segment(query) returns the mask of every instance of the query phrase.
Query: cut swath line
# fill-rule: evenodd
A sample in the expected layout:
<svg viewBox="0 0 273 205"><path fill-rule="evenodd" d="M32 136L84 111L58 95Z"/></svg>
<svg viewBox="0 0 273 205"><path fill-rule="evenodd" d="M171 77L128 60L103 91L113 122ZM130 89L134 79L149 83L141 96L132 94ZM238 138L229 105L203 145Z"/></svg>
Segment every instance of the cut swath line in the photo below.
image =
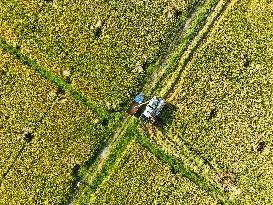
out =
<svg viewBox="0 0 273 205"><path fill-rule="evenodd" d="M173 157L168 155L162 150L157 147L157 146L150 142L150 139L143 135L138 135L141 136L137 138L137 141L151 153L160 160L171 167L174 171L181 174L182 176L187 178L206 191L221 202L221 203L226 204L233 204L230 200L229 202L228 196L218 187L214 184L210 183L204 178L196 173L188 169L182 164L179 162Z"/></svg>
<svg viewBox="0 0 273 205"><path fill-rule="evenodd" d="M94 102L92 102L89 100L78 91L75 89L68 83L50 71L44 68L38 64L32 59L23 54L22 52L11 45L4 39L0 36L0 47L4 50L9 53L13 56L18 59L26 65L27 65L38 73L43 77L51 82L66 92L70 95L75 99L81 102L86 106L93 111L102 119L108 118L109 114L106 110L101 107L97 106Z"/></svg>
<svg viewBox="0 0 273 205"><path fill-rule="evenodd" d="M169 147L161 148L165 150L168 149L173 150L174 146L179 149L180 153L182 153L182 158L183 162L188 161L197 162L198 166L199 167L203 169L207 166L209 167L209 168L213 173L210 174L215 175L221 171L220 167L216 164L207 159L201 152L193 147L191 143L182 138L177 139L179 138L177 136L173 136L165 135L161 132L156 132L156 130L152 130L147 127L144 127L144 131L147 136L151 136L149 137L152 138L156 137L153 141L154 143L163 141L156 146L164 146L167 140L167 144L171 147L167 148ZM181 135L183 136L185 131L186 125L185 128L182 130ZM166 153L175 156L176 157L177 155L170 153ZM159 138L157 137L160 136Z"/></svg>
<svg viewBox="0 0 273 205"><path fill-rule="evenodd" d="M184 32L185 28L185 26L192 20L190 19L194 17L194 14L199 7L203 6L203 3L199 2L195 2L189 9L188 7L188 13L185 15L181 15L178 19L176 23L170 31L169 31L167 35L164 35L164 40L166 40L166 43L161 44L158 54L157 54L153 57L151 62L147 66L147 78L143 84L141 85L145 88L141 88L144 90L150 90L145 94L149 95L152 91L150 84L153 82L155 85L156 83L152 81L158 81L160 76L162 75L160 70L162 66L166 64L167 61L174 52L175 50L178 46L181 41L184 37L182 34ZM155 86L153 86L153 89L155 89ZM216 1L218 0L213 0Z"/></svg>
<svg viewBox="0 0 273 205"><path fill-rule="evenodd" d="M162 81L164 82L165 80L177 66L178 62L182 55L190 45L191 41L195 38L195 36L205 23L207 18L211 13L213 9L217 4L218 0L208 0L205 4L195 10L193 10L188 19L183 25L183 29L181 29L179 34L176 35L180 36L172 42L176 45L169 45L173 48L172 53L167 53L164 60L159 67L155 70L151 80L150 79L149 87L146 86L145 90L148 90L146 94L150 95L154 94L164 88L162 85Z"/></svg>
<svg viewBox="0 0 273 205"><path fill-rule="evenodd" d="M179 82L180 79L185 79L186 76L189 71L187 70L189 69L184 70L187 65L192 59L195 52L198 48L199 46L209 33L213 26L217 23L221 16L226 10L230 4L230 1L224 0L220 0L208 18L206 23L195 38L193 40L187 49L181 57L178 63L177 67L175 71L164 83L162 87L162 90L159 91L159 95L163 97L167 97L172 92L171 96L168 97L168 101L172 101L177 94L177 89L174 89L175 85Z"/></svg>

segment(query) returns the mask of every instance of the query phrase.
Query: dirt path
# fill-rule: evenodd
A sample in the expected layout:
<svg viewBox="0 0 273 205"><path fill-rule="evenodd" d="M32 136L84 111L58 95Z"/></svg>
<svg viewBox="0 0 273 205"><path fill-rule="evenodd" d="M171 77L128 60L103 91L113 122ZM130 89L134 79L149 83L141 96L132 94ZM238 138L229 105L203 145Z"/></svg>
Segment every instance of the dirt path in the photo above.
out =
<svg viewBox="0 0 273 205"><path fill-rule="evenodd" d="M87 175L86 173L84 177L84 178L76 183L77 187L74 188L77 190L74 190L73 195L67 204L71 205L76 203L82 192L84 191L85 187L90 185L90 183L98 173L102 170L103 166L108 158L114 146L114 144L118 142L120 136L122 136L124 132L125 132L127 128L127 124L129 123L130 119L131 118L127 117L122 121L122 126L117 128L114 133L114 134L107 143L100 151L94 163L88 169Z"/></svg>

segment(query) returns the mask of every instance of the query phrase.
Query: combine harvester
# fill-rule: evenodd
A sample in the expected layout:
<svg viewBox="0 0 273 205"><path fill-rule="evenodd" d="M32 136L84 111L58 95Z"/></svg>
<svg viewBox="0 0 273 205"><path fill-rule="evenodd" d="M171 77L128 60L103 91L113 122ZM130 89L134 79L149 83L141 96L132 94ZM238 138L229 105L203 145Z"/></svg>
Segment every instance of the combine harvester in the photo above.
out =
<svg viewBox="0 0 273 205"><path fill-rule="evenodd" d="M166 104L164 100L158 97L154 96L153 98L146 102L144 102L144 93L141 93L136 96L135 97L133 101L130 105L127 111L128 114L131 115L140 114L139 119L145 124L154 124L158 121L158 117L160 113L165 105ZM145 104L146 106L144 110L144 108Z"/></svg>

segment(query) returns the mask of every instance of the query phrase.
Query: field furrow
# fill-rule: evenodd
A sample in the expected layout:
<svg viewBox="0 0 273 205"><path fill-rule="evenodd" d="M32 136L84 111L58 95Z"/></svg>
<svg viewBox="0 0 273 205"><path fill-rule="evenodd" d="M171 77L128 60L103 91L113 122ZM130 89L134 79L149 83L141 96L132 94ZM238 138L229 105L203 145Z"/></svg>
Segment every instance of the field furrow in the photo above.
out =
<svg viewBox="0 0 273 205"><path fill-rule="evenodd" d="M208 26L214 22L211 20L215 15L220 13L219 8L223 9L227 2L225 1L212 0L208 0L198 7L194 7L191 12L188 19L179 27L180 30L176 33L166 52L162 54L161 59L154 64L152 64L150 69L153 70L152 74L149 80L144 87L145 92L147 95L151 95L163 89L165 93L169 89L164 88L166 83L171 81L175 84L171 78L173 75L177 76L180 71L178 64L181 64L181 59L186 59L190 57L188 53L192 53L197 45L201 35L204 35L204 31L208 31ZM168 88L170 89L170 85Z"/></svg>
<svg viewBox="0 0 273 205"><path fill-rule="evenodd" d="M229 0L220 0L217 4L213 9L210 14L207 18L205 23L203 27L202 28L192 40L183 54L180 58L176 66L175 70L168 76L166 78L161 84L162 85L158 86L156 94L161 95L159 96L169 97L173 90L173 88L178 82L185 67L191 60L195 52L205 39L206 37L213 28L213 27L217 22L220 17L225 11L228 6L229 6L230 2ZM209 6L208 8L204 8L206 12L206 9L210 8ZM202 17L202 12L201 15Z"/></svg>

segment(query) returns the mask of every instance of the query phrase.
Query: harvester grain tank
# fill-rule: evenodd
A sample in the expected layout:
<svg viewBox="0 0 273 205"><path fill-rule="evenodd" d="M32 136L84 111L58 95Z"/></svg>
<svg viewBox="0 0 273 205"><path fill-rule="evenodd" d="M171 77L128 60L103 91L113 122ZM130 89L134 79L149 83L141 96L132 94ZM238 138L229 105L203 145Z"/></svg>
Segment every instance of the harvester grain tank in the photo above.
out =
<svg viewBox="0 0 273 205"><path fill-rule="evenodd" d="M133 101L130 105L127 111L127 113L131 115L135 115L139 110L142 106L146 105L145 109L141 113L139 119L145 124L152 124L156 123L157 120L160 113L166 104L164 100L156 96L155 96L148 101L146 102L144 102L144 93L141 93L136 96L135 97Z"/></svg>

